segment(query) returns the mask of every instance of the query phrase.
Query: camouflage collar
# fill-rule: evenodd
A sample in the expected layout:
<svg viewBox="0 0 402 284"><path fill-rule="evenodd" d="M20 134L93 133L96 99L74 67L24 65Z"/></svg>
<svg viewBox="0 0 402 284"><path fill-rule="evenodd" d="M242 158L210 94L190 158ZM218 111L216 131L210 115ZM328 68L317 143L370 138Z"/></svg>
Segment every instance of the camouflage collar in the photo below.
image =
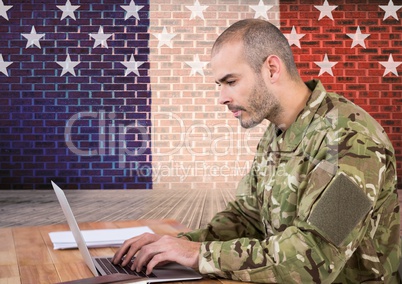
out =
<svg viewBox="0 0 402 284"><path fill-rule="evenodd" d="M292 152L298 146L315 115L323 100L326 96L326 91L322 84L319 80L313 80L305 82L306 84L312 92L312 93L306 104L304 108L299 114L295 122L284 132L277 137L278 146L281 152Z"/></svg>

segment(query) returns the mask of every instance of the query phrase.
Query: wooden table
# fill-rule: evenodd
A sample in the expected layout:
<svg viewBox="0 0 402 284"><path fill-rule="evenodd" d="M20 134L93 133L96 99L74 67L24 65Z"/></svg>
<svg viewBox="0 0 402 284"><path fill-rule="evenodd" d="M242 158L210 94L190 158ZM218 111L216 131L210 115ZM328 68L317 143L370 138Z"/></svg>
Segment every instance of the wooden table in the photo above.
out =
<svg viewBox="0 0 402 284"><path fill-rule="evenodd" d="M19 283L55 283L87 278L93 276L79 253L78 249L66 250L54 250L53 245L47 233L55 231L64 231L69 230L67 224L27 227L22 227L0 228L0 284L6 283L10 284ZM100 229L108 229L141 226L149 226L155 233L160 234L176 235L179 232L188 230L184 226L174 220L139 220L136 221L94 222L79 224L81 230ZM117 248L94 248L89 250L93 256L104 256L113 255ZM176 283L213 283L217 284L224 283L240 283L236 281L204 279L199 281L173 282Z"/></svg>

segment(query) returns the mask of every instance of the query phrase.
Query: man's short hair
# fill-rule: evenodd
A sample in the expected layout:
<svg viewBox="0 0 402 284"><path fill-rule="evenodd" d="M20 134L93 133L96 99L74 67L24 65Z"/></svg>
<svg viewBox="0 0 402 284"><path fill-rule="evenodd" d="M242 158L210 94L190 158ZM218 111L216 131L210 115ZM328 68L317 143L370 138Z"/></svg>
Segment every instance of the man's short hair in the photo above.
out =
<svg viewBox="0 0 402 284"><path fill-rule="evenodd" d="M245 19L235 23L228 28L218 37L213 46L212 50L212 54L216 54L225 43L242 40L244 47L244 55L246 60L257 74L261 72L261 68L267 57L271 55L276 55L283 61L289 74L292 79L296 80L300 78L288 40L276 26L264 20L256 19Z"/></svg>

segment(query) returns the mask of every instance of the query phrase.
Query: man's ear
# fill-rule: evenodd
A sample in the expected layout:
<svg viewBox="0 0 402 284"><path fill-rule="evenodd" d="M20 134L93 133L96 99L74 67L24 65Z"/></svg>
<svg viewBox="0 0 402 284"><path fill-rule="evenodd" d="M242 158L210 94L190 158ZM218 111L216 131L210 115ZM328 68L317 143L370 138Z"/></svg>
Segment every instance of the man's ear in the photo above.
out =
<svg viewBox="0 0 402 284"><path fill-rule="evenodd" d="M282 62L277 55L271 55L269 56L268 56L263 65L263 69L265 69L266 70L262 72L266 72L267 76L267 79L271 81L271 83L272 83L276 82L279 78L281 72L282 66Z"/></svg>

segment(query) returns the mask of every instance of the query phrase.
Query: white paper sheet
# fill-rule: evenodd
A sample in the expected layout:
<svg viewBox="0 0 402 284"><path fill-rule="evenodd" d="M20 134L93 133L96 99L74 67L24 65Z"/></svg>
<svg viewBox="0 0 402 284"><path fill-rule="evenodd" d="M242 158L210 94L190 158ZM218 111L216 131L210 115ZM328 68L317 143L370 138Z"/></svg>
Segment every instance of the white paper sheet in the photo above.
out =
<svg viewBox="0 0 402 284"><path fill-rule="evenodd" d="M110 229L82 230L81 231L83 235L85 241L88 247L103 247L120 246L126 240L144 233L154 233L150 228L146 226L141 227ZM74 239L73 235L71 231L62 231L58 232L50 232L49 235L55 249L62 249L77 248L77 245Z"/></svg>

